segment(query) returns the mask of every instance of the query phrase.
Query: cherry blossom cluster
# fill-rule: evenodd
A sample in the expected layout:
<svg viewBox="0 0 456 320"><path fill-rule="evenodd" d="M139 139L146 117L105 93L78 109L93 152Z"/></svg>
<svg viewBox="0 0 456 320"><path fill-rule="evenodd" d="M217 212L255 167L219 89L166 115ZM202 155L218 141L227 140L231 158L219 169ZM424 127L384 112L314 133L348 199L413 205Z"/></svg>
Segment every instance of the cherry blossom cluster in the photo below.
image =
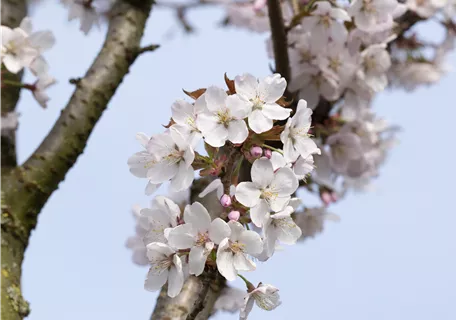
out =
<svg viewBox="0 0 456 320"><path fill-rule="evenodd" d="M302 237L302 230L292 217L302 214L303 218L296 218L305 229L305 237L312 237L321 227L318 222L332 215L322 210L315 214L315 210L307 209L308 213L296 213L302 202L294 196L299 184L309 177L314 168L314 155L318 156L321 152L310 134L312 109L308 108L305 100L298 100L295 113L283 97L287 84L284 78L277 74L258 79L247 73L231 80L224 76L228 90L213 86L187 93L194 101L177 100L171 107L172 118L165 132L150 137L141 132L136 135L144 150L136 153L128 159L128 164L133 175L149 180L144 193L151 195L162 183L169 182L171 192L182 192L190 188L195 176L195 170L200 170L200 176L211 176L213 180L199 195L200 201L181 201L181 205L164 196L156 196L150 208L135 208L134 213L137 220L137 235L128 240L127 246L134 250L133 260L142 266L147 262L151 265L145 284L146 290L155 291L168 282L168 295L173 298L180 293L185 279L189 275L200 276L206 268L216 268L228 281L233 281L239 276L245 281L248 293L241 308L241 319L246 319L254 301L264 310L272 310L280 304L277 287L263 284L254 287L240 272L256 270L255 260L265 261L273 256L277 243L293 245ZM215 193L218 200L219 210L205 208L206 198ZM250 177L241 177L240 167L251 162ZM194 150L202 140L208 155L202 155Z"/></svg>
<svg viewBox="0 0 456 320"><path fill-rule="evenodd" d="M2 74L4 69L15 74L19 72L25 68L31 71L33 75L37 77L36 83L28 84L17 83L6 79L2 76L2 87L7 86L19 86L30 90L38 103L44 108L49 98L45 91L49 86L54 85L56 81L53 77L48 74L49 66L42 54L54 45L55 39L51 31L39 31L33 32L32 23L30 17L25 17L17 28L12 29L3 25L1 26L2 38L1 58L2 66Z"/></svg>

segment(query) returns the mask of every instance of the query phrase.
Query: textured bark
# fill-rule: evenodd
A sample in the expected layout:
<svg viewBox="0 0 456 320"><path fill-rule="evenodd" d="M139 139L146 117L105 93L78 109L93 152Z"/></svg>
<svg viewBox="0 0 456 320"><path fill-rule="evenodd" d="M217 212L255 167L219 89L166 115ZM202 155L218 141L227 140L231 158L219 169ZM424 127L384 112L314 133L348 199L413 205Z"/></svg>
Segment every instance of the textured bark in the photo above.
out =
<svg viewBox="0 0 456 320"><path fill-rule="evenodd" d="M167 292L167 286L163 287L158 298L153 312L149 320L204 320L208 319L212 312L213 307L222 290L225 285L225 280L215 268L206 267L205 271L199 277L191 276L187 279L181 292L177 297L173 298L168 297ZM198 198L198 194L206 187L211 180L208 178L204 178L195 181L191 188L191 202L197 201L202 203L207 209L213 220L222 214L223 209L214 193L208 195L202 199Z"/></svg>
<svg viewBox="0 0 456 320"><path fill-rule="evenodd" d="M140 42L153 0L124 0L116 3L113 10L106 39L100 52L85 76L76 83L76 88L70 100L52 129L32 156L21 166L12 168L8 173L2 172L2 214L1 255L2 261L1 314L2 320L15 320L22 319L28 314L28 306L21 294L20 288L21 266L31 230L36 226L38 214L50 196L57 188L84 149L89 136L113 95L140 51ZM20 3L12 1L2 1L2 19L6 3Z"/></svg>
<svg viewBox="0 0 456 320"><path fill-rule="evenodd" d="M1 24L13 28L18 27L20 23L27 13L27 6L25 0L2 0L1 17ZM16 127L8 130L3 129L1 135L1 167L3 173L16 166ZM2 116L6 116L9 112L13 112L15 110L20 94L20 87L6 87L1 89L1 112ZM16 82L20 82L22 78L22 72L15 74L9 72L5 69L2 69L2 79Z"/></svg>

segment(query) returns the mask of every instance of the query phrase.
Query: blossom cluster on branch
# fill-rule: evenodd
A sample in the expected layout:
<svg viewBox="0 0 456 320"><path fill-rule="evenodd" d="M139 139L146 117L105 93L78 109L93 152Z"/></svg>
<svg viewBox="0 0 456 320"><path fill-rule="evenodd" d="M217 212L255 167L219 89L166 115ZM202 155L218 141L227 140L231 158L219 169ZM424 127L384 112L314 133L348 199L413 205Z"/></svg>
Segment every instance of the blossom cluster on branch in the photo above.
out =
<svg viewBox="0 0 456 320"><path fill-rule="evenodd" d="M1 26L2 40L1 56L2 68L2 74L7 71L15 74L21 71L25 68L31 71L33 75L38 79L32 84L24 84L7 80L2 78L2 88L10 86L18 86L30 90L38 103L44 108L49 98L45 92L48 87L55 84L56 80L48 74L49 66L42 54L54 45L55 39L51 31L33 31L31 19L29 17L25 17L19 26L12 29L3 25Z"/></svg>

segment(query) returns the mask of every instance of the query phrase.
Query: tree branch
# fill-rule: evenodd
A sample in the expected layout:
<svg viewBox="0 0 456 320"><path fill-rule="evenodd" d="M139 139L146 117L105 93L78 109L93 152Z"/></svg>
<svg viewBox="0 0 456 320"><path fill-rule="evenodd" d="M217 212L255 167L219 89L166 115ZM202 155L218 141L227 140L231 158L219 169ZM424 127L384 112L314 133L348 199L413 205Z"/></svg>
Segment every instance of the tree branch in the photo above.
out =
<svg viewBox="0 0 456 320"><path fill-rule="evenodd" d="M287 34L285 28L281 6L280 1L278 0L267 0L268 8L269 19L271 31L271 35L273 44L273 48L275 61L275 71L283 76L289 84L291 77L289 61L288 50Z"/></svg>
<svg viewBox="0 0 456 320"><path fill-rule="evenodd" d="M97 57L85 75L78 83L70 100L52 129L38 148L24 164L11 170L8 174L2 174L2 228L1 257L2 262L1 315L4 320L22 320L27 314L27 305L21 295L20 286L21 267L24 251L27 246L30 233L37 223L38 214L52 193L57 189L59 184L84 150L87 141L94 127L137 56L146 21L150 12L153 0L123 0L114 5L106 39ZM5 4L1 11L5 10Z"/></svg>
<svg viewBox="0 0 456 320"><path fill-rule="evenodd" d="M1 131L1 166L3 174L7 171L15 167L17 163L16 156L16 128L9 128ZM25 0L2 0L1 17L1 24L13 28L18 27L23 18L27 15L27 5ZM9 113L14 112L20 95L21 88L13 86L8 86L1 89L1 116L6 117ZM15 82L21 82L23 72L16 74L11 73L5 69L2 68L2 80L9 80Z"/></svg>

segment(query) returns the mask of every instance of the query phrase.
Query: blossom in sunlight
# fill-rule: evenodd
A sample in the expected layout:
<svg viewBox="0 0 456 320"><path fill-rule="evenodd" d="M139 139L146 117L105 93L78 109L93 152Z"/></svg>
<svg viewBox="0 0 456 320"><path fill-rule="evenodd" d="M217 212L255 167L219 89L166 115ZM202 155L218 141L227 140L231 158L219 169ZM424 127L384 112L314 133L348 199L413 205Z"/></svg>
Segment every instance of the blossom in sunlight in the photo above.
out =
<svg viewBox="0 0 456 320"><path fill-rule="evenodd" d="M253 307L254 301L258 307L264 310L270 311L276 309L281 303L279 293L279 289L271 285L267 284L262 284L260 283L258 287L252 290L244 299L244 304L240 312L240 320L246 320Z"/></svg>
<svg viewBox="0 0 456 320"><path fill-rule="evenodd" d="M349 165L351 161L360 159L363 155L363 150L361 145L361 141L358 135L349 132L345 133L340 131L339 133L332 135L327 139L327 143L330 147L330 163L332 168L337 172L342 173L346 173Z"/></svg>
<svg viewBox="0 0 456 320"><path fill-rule="evenodd" d="M140 212L142 208L138 205L134 205L132 209L132 214L135 219L136 223L135 230L136 234L128 238L125 246L133 251L132 257L132 261L136 264L141 266L149 264L146 253L146 246L143 240L144 235L148 232L149 228L149 222L147 217L141 216Z"/></svg>
<svg viewBox="0 0 456 320"><path fill-rule="evenodd" d="M31 90L33 95L35 99L40 105L43 109L47 107L47 103L50 99L48 95L46 94L45 90L49 87L55 84L56 82L55 78L52 77L46 74L38 78L38 79L32 87Z"/></svg>
<svg viewBox="0 0 456 320"><path fill-rule="evenodd" d="M214 243L220 243L224 238L228 237L231 231L228 225L222 220L219 217L211 222L211 218L205 207L198 202L195 202L191 205L187 205L184 212L184 218L185 224L180 225L170 230L168 237L168 242L170 246L179 249L190 249L189 258L189 273L198 276L203 272L207 258L214 247Z"/></svg>
<svg viewBox="0 0 456 320"><path fill-rule="evenodd" d="M312 238L323 231L325 221L330 221L339 222L340 218L335 214L327 212L325 207L315 207L313 208L307 208L302 212L296 213L293 218L295 222L298 226L302 232L301 240L308 238Z"/></svg>
<svg viewBox="0 0 456 320"><path fill-rule="evenodd" d="M177 226L181 211L178 205L171 200L163 196L156 196L153 201L151 208L143 208L140 212L141 217L146 218L149 224L147 227L147 232L143 236L143 240L146 245L153 242L160 242L165 243L167 242L166 238L171 229Z"/></svg>
<svg viewBox="0 0 456 320"><path fill-rule="evenodd" d="M320 150L315 143L310 137L308 133L311 125L311 120L312 110L308 108L305 100L299 100L297 110L294 116L287 121L284 131L281 133L280 138L284 145L284 157L287 162L295 162L300 155L305 158L312 154L320 154Z"/></svg>
<svg viewBox="0 0 456 320"><path fill-rule="evenodd" d="M1 25L2 38L1 61L10 72L15 73L21 71L24 67L28 67L35 58L39 55L39 51L34 47L31 44L28 40L28 34L23 29L19 28L10 29L9 27Z"/></svg>
<svg viewBox="0 0 456 320"><path fill-rule="evenodd" d="M67 7L69 11L68 16L68 20L71 21L75 19L80 19L80 30L86 35L88 34L94 25L99 27L100 20L100 16L110 10L115 0L61 0L62 3Z"/></svg>
<svg viewBox="0 0 456 320"><path fill-rule="evenodd" d="M223 89L212 86L208 88L204 94L206 110L199 115L196 120L197 127L203 134L206 143L214 147L220 147L224 145L227 140L237 144L244 142L248 135L247 125L243 119L247 117L249 109L237 95L228 95Z"/></svg>
<svg viewBox="0 0 456 320"><path fill-rule="evenodd" d="M343 24L344 21L351 21L350 17L344 9L332 7L332 6L328 1L315 2L315 10L311 11L311 15L303 18L301 25L304 30L311 30L312 37L316 40L312 43L318 48L324 48L330 39L336 42L343 43L347 38L348 31Z"/></svg>
<svg viewBox="0 0 456 320"><path fill-rule="evenodd" d="M295 192L298 187L298 179L290 168L286 167L281 168L274 172L272 161L264 157L255 161L252 166L251 172L252 182L242 182L237 185L235 195L237 200L245 206L250 208L250 216L254 224L259 227L263 225L266 214L271 211L277 212L285 208L291 198L291 194Z"/></svg>
<svg viewBox="0 0 456 320"><path fill-rule="evenodd" d="M256 232L247 230L239 223L235 221L230 221L226 224L229 226L230 232L228 236L219 242L219 246L217 252L217 257L216 261L218 270L228 281L235 281L238 271L252 271L256 269L255 263L249 259L248 255L253 255L260 254L263 249L263 243L260 237ZM225 224L227 223L220 219L220 224Z"/></svg>
<svg viewBox="0 0 456 320"><path fill-rule="evenodd" d="M285 79L278 74L275 74L267 77L259 81L253 76L247 73L243 74L245 75L235 77L235 86L237 95L241 97L249 111L251 111L248 117L249 127L256 133L260 133L265 132L271 129L273 125L273 120L283 120L289 117L291 109L287 109L280 106L276 103L283 95L287 84Z"/></svg>
<svg viewBox="0 0 456 320"><path fill-rule="evenodd" d="M176 254L175 250L166 244L154 242L147 245L147 256L150 262L151 267L150 267L144 286L147 291L158 291L164 284L168 282L168 290L167 292L169 297L176 297L180 292L183 286L184 280L184 276L181 258Z"/></svg>
<svg viewBox="0 0 456 320"><path fill-rule="evenodd" d="M174 102L171 108L172 112L172 119L177 123L173 127L177 128L185 136L189 136L189 142L194 148L202 137L200 130L196 127L196 121L197 115L203 112L205 108L204 96L202 96L197 99L193 105L184 100L180 99Z"/></svg>
<svg viewBox="0 0 456 320"><path fill-rule="evenodd" d="M290 245L295 244L300 237L302 233L300 228L296 224L291 217L291 215L294 211L293 207L289 206L283 210L279 212L272 214L267 213L265 220L264 227L264 247L265 251L267 257L271 257L275 250L277 240L282 243Z"/></svg>
<svg viewBox="0 0 456 320"><path fill-rule="evenodd" d="M450 0L407 0L406 3L408 9L417 13L420 17L424 18L428 18L435 14L438 10L443 8L449 1Z"/></svg>
<svg viewBox="0 0 456 320"><path fill-rule="evenodd" d="M392 27L393 17L399 5L397 0L352 0L348 9L348 14L353 17L356 27L364 31L372 32L377 31L381 31Z"/></svg>
<svg viewBox="0 0 456 320"><path fill-rule="evenodd" d="M390 54L386 50L386 43L371 45L361 52L362 66L357 73L359 80L372 90L376 92L384 90L388 83L387 75L386 74L388 70L391 66L391 61Z"/></svg>

